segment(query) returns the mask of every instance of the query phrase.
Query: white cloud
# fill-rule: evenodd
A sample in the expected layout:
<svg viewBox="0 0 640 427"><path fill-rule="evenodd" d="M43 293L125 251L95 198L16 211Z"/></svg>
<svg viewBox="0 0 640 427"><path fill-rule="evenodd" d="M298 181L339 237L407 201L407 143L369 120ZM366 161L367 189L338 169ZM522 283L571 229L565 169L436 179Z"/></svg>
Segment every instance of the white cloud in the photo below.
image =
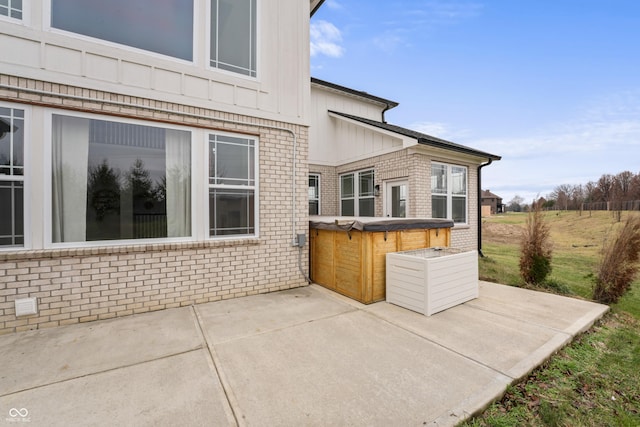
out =
<svg viewBox="0 0 640 427"><path fill-rule="evenodd" d="M331 23L323 20L311 22L310 29L310 56L323 55L336 58L341 57L344 53L344 49L340 44L342 41L342 36L340 30Z"/></svg>
<svg viewBox="0 0 640 427"><path fill-rule="evenodd" d="M407 128L442 139L448 140L452 142L457 142L458 139L466 137L469 133L466 129L454 129L448 124L439 122L421 121L409 125Z"/></svg>
<svg viewBox="0 0 640 427"><path fill-rule="evenodd" d="M344 8L344 6L339 2L335 0L329 0L325 2L324 6L334 10L340 10Z"/></svg>
<svg viewBox="0 0 640 427"><path fill-rule="evenodd" d="M585 107L577 118L545 129L540 129L528 136L487 138L474 140L470 138L461 143L502 156L502 160L483 170L483 185L507 200L517 194L531 198L537 194L545 196L560 184L583 184L596 180L604 173L616 174L627 169L638 174L638 159L640 155L640 91L611 94Z"/></svg>

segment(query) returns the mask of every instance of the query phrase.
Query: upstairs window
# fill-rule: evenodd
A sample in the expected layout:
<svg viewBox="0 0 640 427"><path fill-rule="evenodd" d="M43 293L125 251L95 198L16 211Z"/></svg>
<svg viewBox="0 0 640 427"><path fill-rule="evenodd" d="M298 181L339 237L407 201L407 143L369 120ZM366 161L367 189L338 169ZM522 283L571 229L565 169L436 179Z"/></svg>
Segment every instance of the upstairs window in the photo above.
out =
<svg viewBox="0 0 640 427"><path fill-rule="evenodd" d="M51 27L87 36L189 61L193 60L194 9L193 0L51 0ZM15 3L17 0L8 0Z"/></svg>
<svg viewBox="0 0 640 427"><path fill-rule="evenodd" d="M346 216L366 216L370 217L375 216L374 170L366 170L357 172L341 175L340 180L341 215Z"/></svg>
<svg viewBox="0 0 640 427"><path fill-rule="evenodd" d="M432 215L433 218L441 218L453 220L456 223L467 223L467 167L436 163L432 163L431 168L431 181Z"/></svg>
<svg viewBox="0 0 640 427"><path fill-rule="evenodd" d="M0 107L0 247L15 246L24 246L24 147L25 117L24 110Z"/></svg>
<svg viewBox="0 0 640 427"><path fill-rule="evenodd" d="M210 67L233 72L252 77L256 77L256 47L257 43L256 30L256 0L211 0L211 16Z"/></svg>
<svg viewBox="0 0 640 427"><path fill-rule="evenodd" d="M23 16L23 0L0 0L0 16L4 16L20 20L22 20Z"/></svg>

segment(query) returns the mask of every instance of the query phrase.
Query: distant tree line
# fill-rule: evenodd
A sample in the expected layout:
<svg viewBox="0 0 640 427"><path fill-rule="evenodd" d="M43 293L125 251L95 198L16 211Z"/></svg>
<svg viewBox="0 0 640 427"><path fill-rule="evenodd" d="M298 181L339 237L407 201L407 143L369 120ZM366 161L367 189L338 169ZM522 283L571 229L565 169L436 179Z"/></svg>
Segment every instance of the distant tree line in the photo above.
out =
<svg viewBox="0 0 640 427"><path fill-rule="evenodd" d="M535 202L540 203L544 209L565 210L609 210L613 211L626 210L640 210L640 173L636 174L629 171L624 171L616 175L604 174L596 181L591 181L585 184L565 184L559 185L546 197L542 197ZM507 205L509 211L519 211L528 209L528 205L523 205L524 199L516 195Z"/></svg>

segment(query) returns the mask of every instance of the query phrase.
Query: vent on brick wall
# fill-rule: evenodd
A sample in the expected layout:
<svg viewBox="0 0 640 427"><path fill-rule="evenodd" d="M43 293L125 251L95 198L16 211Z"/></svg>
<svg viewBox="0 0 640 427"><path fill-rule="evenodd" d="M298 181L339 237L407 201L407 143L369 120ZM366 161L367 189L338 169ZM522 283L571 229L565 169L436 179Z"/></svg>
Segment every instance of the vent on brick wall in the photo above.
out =
<svg viewBox="0 0 640 427"><path fill-rule="evenodd" d="M21 316L37 314L37 298L24 298L15 300L15 308L16 316Z"/></svg>

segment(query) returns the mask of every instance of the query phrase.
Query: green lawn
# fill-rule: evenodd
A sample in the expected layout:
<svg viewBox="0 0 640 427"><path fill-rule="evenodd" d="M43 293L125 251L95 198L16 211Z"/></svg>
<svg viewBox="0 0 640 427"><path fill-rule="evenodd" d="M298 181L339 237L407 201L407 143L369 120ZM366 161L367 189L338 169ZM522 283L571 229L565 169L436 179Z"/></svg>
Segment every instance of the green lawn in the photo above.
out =
<svg viewBox="0 0 640 427"><path fill-rule="evenodd" d="M524 381L509 388L501 401L495 403L480 415L464 424L471 426L640 426L640 280L636 279L631 289L611 311L589 331L552 357L545 365L535 371ZM601 247L609 234L620 226L609 212L561 212L550 212L546 217L551 227L551 236L554 247L551 274L543 290L590 300ZM520 250L517 236L526 219L526 214L509 214L483 219L483 252L485 257L480 259L480 279L516 286L524 286L518 268Z"/></svg>

